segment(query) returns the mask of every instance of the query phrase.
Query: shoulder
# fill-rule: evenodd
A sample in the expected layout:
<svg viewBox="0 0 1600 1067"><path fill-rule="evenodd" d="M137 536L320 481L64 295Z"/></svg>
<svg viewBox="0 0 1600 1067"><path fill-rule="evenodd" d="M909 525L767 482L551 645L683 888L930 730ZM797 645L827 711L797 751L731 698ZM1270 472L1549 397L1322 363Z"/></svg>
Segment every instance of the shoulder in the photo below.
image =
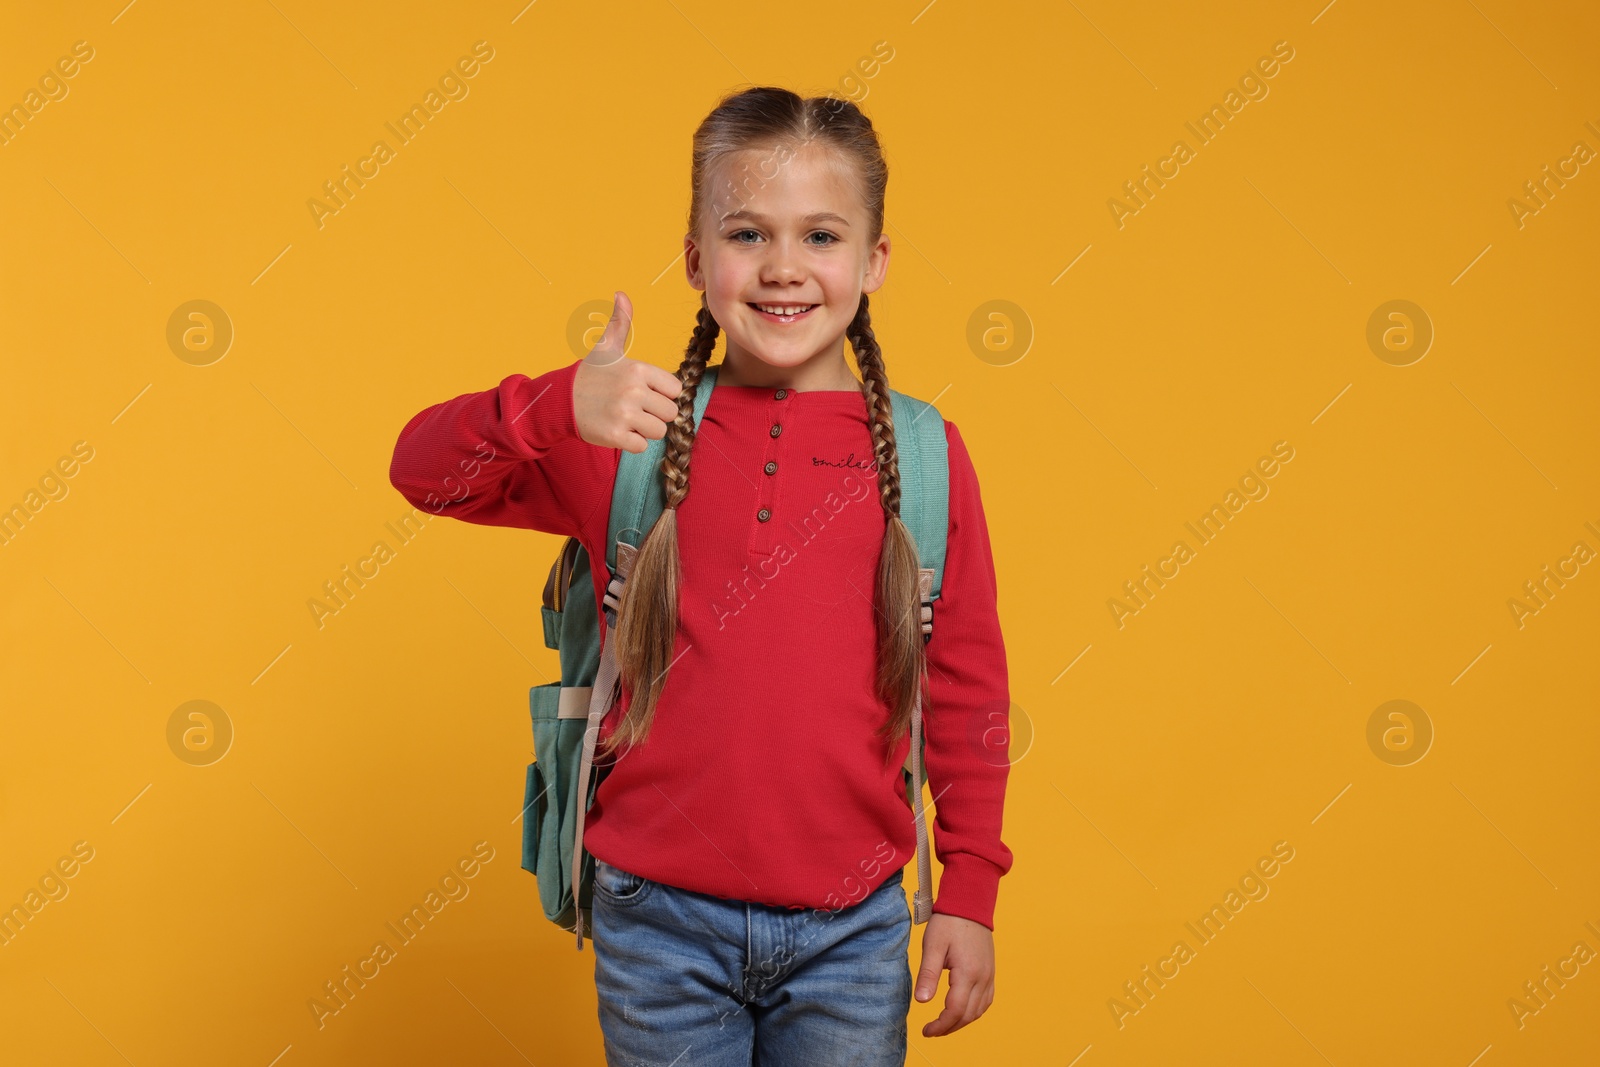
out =
<svg viewBox="0 0 1600 1067"><path fill-rule="evenodd" d="M945 418L943 422L947 446L947 466L952 500L964 506L978 497L978 475L967 445L956 423Z"/></svg>
<svg viewBox="0 0 1600 1067"><path fill-rule="evenodd" d="M939 447L934 443L941 437L946 454L950 480L970 480L973 476L971 459L965 442L955 422L944 417L935 404L931 401L891 388L895 419L895 435L902 452L917 448Z"/></svg>
<svg viewBox="0 0 1600 1067"><path fill-rule="evenodd" d="M942 419L946 439L952 458L958 451L964 461L970 463L966 444L955 422L949 419Z"/></svg>
<svg viewBox="0 0 1600 1067"><path fill-rule="evenodd" d="M935 404L931 401L891 388L890 392L893 401L896 433L897 438L908 438L915 434L926 442L935 432L934 427L942 427L946 441L953 444L959 440L959 434L951 421L944 418Z"/></svg>

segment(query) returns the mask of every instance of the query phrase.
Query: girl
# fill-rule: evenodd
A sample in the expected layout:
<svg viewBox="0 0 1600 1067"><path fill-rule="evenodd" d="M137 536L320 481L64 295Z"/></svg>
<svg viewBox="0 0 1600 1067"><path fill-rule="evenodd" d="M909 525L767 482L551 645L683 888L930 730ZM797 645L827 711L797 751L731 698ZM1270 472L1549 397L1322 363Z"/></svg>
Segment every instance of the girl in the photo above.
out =
<svg viewBox="0 0 1600 1067"><path fill-rule="evenodd" d="M924 935L916 998L927 1002L950 970L945 1007L922 1035L946 1035L980 1016L993 1000L993 916L998 882L1013 860L1000 835L1008 765L985 744L1010 708L988 533L975 472L955 424L943 423L949 450L949 538L936 626L925 646L920 632L917 549L899 516L900 490L888 377L868 313L868 296L883 284L891 245L883 230L887 167L873 126L850 102L758 86L726 97L696 129L685 263L689 284L703 294L693 335L676 374L622 355L633 309L621 292L601 341L585 358L533 378L514 372L493 389L459 396L417 413L399 434L390 480L411 503L468 521L576 536L589 553L598 608L607 587L605 540L619 455L665 437L666 508L638 550L616 624L622 696L602 722L598 751L616 756L586 815L584 846L596 858L592 926L600 1021L609 1063L677 1065L904 1064L911 981L908 953L911 923L901 875L916 846L902 778L914 688L928 665L925 742L942 879ZM693 418L695 393L721 334L726 348L698 429ZM861 378L844 358L848 338Z"/></svg>

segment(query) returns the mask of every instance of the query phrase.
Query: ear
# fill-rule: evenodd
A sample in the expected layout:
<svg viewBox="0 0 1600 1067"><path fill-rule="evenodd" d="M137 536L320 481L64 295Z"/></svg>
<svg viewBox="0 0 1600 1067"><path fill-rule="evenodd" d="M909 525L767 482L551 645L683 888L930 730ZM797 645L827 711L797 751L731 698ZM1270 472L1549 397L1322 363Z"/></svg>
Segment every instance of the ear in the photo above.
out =
<svg viewBox="0 0 1600 1067"><path fill-rule="evenodd" d="M700 252L693 235L686 235L684 239L684 257L686 276L691 288L700 291L705 291L707 287L701 267Z"/></svg>
<svg viewBox="0 0 1600 1067"><path fill-rule="evenodd" d="M890 237L885 233L880 235L877 241L869 252L861 292L868 294L876 292L883 284L886 278L890 249Z"/></svg>

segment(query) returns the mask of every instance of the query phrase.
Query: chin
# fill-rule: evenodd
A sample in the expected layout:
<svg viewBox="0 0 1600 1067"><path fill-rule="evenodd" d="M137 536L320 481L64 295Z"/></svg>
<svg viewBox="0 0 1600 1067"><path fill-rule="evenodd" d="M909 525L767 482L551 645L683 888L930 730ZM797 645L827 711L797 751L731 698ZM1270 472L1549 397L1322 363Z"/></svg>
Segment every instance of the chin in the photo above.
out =
<svg viewBox="0 0 1600 1067"><path fill-rule="evenodd" d="M803 364L809 356L798 352L792 353L774 352L764 346L741 342L740 347L767 367L775 369L792 369Z"/></svg>

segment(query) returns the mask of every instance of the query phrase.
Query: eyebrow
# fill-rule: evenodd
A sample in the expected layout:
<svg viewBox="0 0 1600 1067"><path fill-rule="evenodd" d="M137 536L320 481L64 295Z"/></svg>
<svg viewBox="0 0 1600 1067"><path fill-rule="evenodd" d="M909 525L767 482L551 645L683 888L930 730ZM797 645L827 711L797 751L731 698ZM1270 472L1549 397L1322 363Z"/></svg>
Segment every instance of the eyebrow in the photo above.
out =
<svg viewBox="0 0 1600 1067"><path fill-rule="evenodd" d="M805 224L812 224L826 221L840 224L846 227L850 226L849 220L835 213L824 211L812 213L802 217L800 221ZM725 223L729 221L748 221L763 223L769 221L765 215L741 209L726 214L721 217L721 222Z"/></svg>

